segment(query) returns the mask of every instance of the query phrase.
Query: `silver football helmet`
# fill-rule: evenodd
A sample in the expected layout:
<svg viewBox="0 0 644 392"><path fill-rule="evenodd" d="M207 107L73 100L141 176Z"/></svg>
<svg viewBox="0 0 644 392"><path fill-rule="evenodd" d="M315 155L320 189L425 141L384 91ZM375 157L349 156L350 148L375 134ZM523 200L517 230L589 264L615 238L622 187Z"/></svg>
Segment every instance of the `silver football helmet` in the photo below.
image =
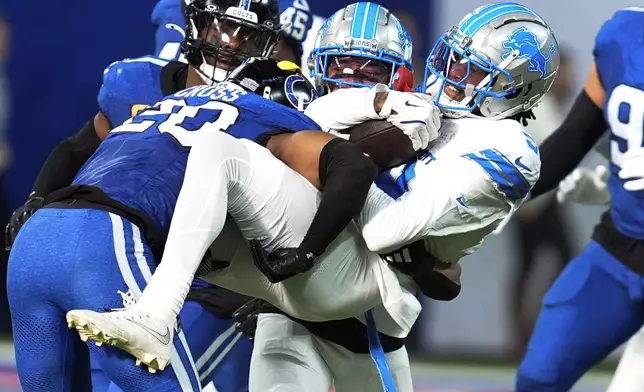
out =
<svg viewBox="0 0 644 392"><path fill-rule="evenodd" d="M436 97L436 103L448 117L458 118L465 116L495 119L507 118L534 108L552 86L560 63L558 44L553 32L541 17L524 5L508 2L500 2L480 7L463 18L458 26L453 27L439 38L427 59L425 75L425 91Z"/></svg>
<svg viewBox="0 0 644 392"><path fill-rule="evenodd" d="M336 12L326 21L317 34L314 48L309 57L308 66L320 95L336 88L370 86L381 83L392 87L396 73L401 65L411 69L412 49L412 40L400 20L387 9L375 3L369 2L358 2L350 5Z"/></svg>

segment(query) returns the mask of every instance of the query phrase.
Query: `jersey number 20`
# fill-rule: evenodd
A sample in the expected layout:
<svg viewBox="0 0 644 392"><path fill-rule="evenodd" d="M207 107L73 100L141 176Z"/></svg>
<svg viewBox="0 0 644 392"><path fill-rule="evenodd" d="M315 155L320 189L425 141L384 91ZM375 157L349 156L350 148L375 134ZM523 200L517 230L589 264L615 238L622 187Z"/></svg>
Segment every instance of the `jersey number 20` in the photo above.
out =
<svg viewBox="0 0 644 392"><path fill-rule="evenodd" d="M225 131L238 120L239 112L236 107L220 101L209 101L201 105L187 106L185 100L166 99L153 108L146 109L127 121L122 125L114 129L111 133L126 132L143 132L156 125L158 132L171 134L183 147L191 147L198 141L199 133L206 131ZM201 109L205 111L201 114L209 113L206 115L198 115Z"/></svg>
<svg viewBox="0 0 644 392"><path fill-rule="evenodd" d="M615 140L611 140L611 162L621 168L624 153L631 149L643 147L644 131L644 91L625 85L619 85L613 91L610 97L607 107L607 117ZM620 142L627 147L620 150Z"/></svg>

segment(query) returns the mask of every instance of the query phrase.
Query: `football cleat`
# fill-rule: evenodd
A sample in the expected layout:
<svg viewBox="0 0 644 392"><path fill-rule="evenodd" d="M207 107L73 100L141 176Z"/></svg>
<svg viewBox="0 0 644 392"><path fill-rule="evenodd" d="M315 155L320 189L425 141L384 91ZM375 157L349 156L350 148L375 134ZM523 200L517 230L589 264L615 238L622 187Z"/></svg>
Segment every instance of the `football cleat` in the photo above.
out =
<svg viewBox="0 0 644 392"><path fill-rule="evenodd" d="M137 359L136 364L145 364L151 373L164 370L171 358L174 326L170 326L154 317L139 311L135 305L123 310L116 310L104 313L86 310L72 310L67 313L66 319L70 328L76 328L82 341L92 340L99 346L107 344L117 347L131 354Z"/></svg>

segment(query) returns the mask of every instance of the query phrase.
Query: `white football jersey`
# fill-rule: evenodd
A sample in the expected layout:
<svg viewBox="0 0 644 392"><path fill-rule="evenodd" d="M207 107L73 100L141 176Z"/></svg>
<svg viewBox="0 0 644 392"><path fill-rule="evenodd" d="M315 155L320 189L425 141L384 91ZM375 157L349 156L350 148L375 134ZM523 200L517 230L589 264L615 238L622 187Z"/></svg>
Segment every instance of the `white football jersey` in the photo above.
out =
<svg viewBox="0 0 644 392"><path fill-rule="evenodd" d="M540 174L540 160L538 150L533 140L518 122L513 120L496 121L464 118L460 119L443 119L441 135L417 161L391 170L383 183L390 182L389 195L373 185L358 222L365 240L371 250L384 253L424 238L427 250L441 262L457 262L480 247L485 237L522 204Z"/></svg>
<svg viewBox="0 0 644 392"><path fill-rule="evenodd" d="M320 194L308 181L277 159L266 149L250 141L220 136L219 147L226 151L226 163L221 166L229 185L227 208L234 221L228 221L210 248L213 258L230 262L230 266L201 278L214 284L245 295L264 299L296 318L312 321L326 321L360 316L370 309L375 308L374 317L379 330L391 336L405 337L421 311L413 292L401 286L397 275L377 253L369 251L356 225L352 223L335 239L311 270L276 284L271 283L255 266L250 250L244 239L258 239L267 251L299 246L317 211Z"/></svg>

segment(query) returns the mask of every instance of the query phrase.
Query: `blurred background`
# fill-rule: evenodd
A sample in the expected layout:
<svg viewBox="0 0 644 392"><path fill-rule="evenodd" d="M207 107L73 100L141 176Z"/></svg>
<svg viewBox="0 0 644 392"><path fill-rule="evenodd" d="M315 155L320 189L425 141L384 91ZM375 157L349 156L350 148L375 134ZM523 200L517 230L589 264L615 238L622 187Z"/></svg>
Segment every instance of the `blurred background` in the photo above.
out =
<svg viewBox="0 0 644 392"><path fill-rule="evenodd" d="M1 0L0 10L0 222L6 222L10 212L26 200L36 175L52 148L63 139L73 134L97 111L96 96L101 83L103 69L112 62L127 57L136 57L154 52L154 33L150 19L155 0L113 0L109 2L66 0L64 8L58 2ZM501 235L491 237L477 254L463 260L463 291L457 299L446 304L424 300L424 310L411 338L410 349L414 356L414 373L419 391L511 391L516 362L521 356L540 306L542 296L565 263L585 245L602 209L570 205L559 206L545 196L540 202L526 205ZM518 0L542 15L554 30L561 46L564 58L556 86L536 112L538 119L528 128L539 142L557 127L581 88L591 62L594 37L602 23L618 9L633 3L622 0L607 2L581 0L553 1ZM418 76L422 75L424 59L439 34L460 20L462 16L488 1L472 0L382 0L382 4L401 18L413 37ZM0 391L19 391L12 360L10 322L6 304L4 272L0 300ZM610 357L603 368L585 377L576 391L603 391L618 356L618 351ZM350 2L337 0L308 0L314 14L325 17ZM595 165L604 160L592 152L584 164ZM6 270L6 252L1 251L0 269Z"/></svg>

